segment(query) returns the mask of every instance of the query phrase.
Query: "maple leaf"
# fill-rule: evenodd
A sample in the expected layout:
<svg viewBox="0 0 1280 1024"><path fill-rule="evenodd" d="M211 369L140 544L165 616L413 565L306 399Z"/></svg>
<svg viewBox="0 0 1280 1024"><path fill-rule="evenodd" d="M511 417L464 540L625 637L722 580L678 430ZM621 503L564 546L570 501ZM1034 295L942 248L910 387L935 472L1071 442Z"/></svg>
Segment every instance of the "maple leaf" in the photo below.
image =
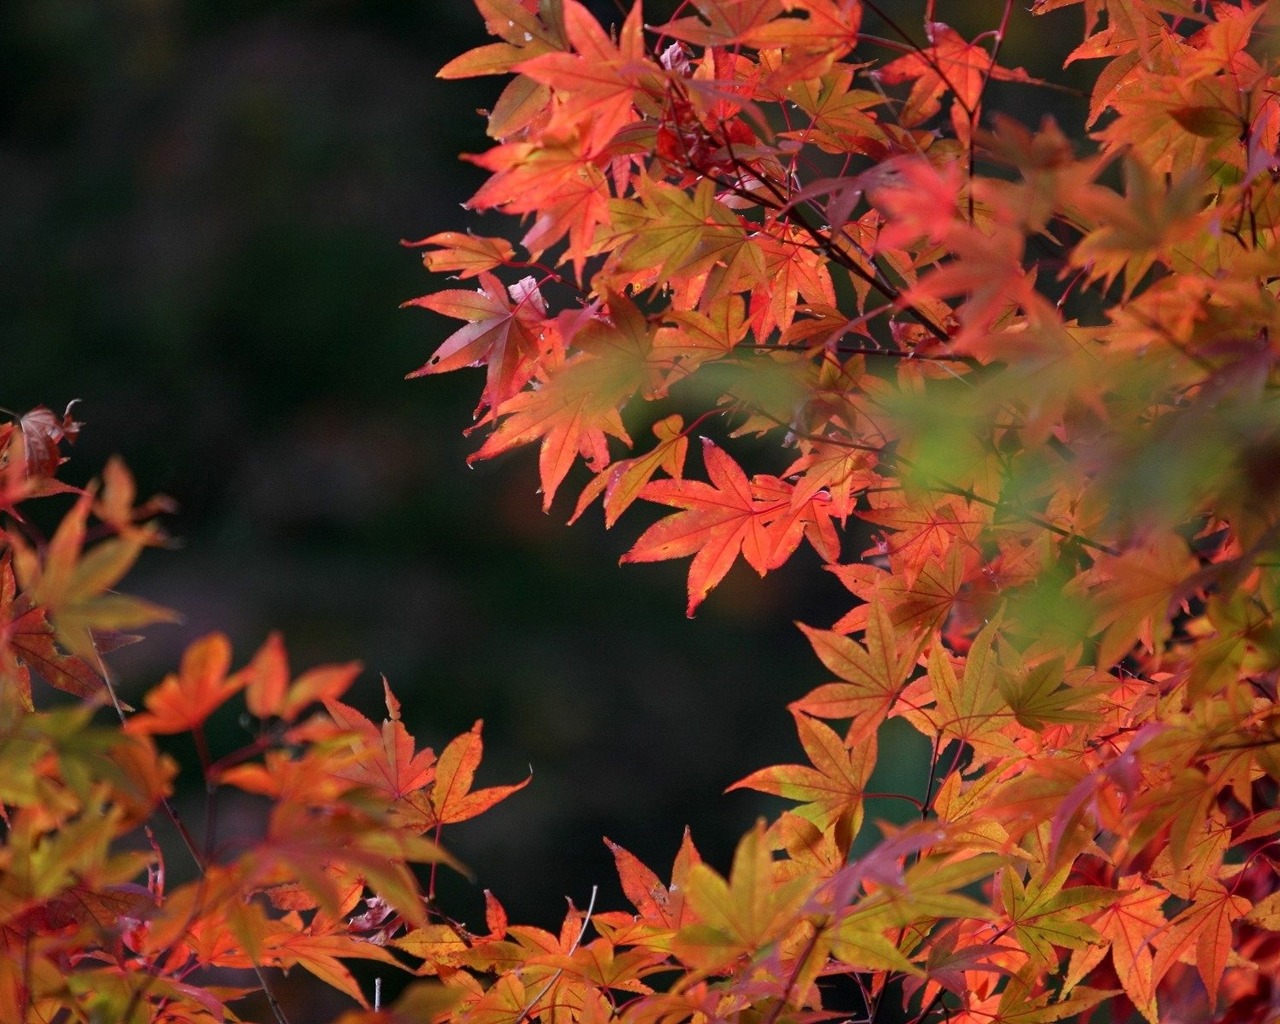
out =
<svg viewBox="0 0 1280 1024"><path fill-rule="evenodd" d="M430 793L430 804L436 823L440 825L461 822L475 817L528 784L532 775L518 783L475 790L471 788L483 751L481 733L483 722L478 720L470 731L455 738L442 750L436 767L435 782Z"/></svg>
<svg viewBox="0 0 1280 1024"><path fill-rule="evenodd" d="M298 880L329 916L342 917L353 894L360 895L356 882L363 882L415 928L426 923L424 901L408 863L444 863L465 874L465 870L433 840L390 825L378 816L368 815L345 803L316 808L291 801L276 804L271 810L266 837L239 860L245 886L254 890Z"/></svg>
<svg viewBox="0 0 1280 1024"><path fill-rule="evenodd" d="M29 477L52 477L58 466L67 460L61 455L61 443L74 443L83 424L72 419L71 412L79 400L73 400L66 408L60 419L46 407L38 406L19 418L19 428L22 434L26 472Z"/></svg>
<svg viewBox="0 0 1280 1024"><path fill-rule="evenodd" d="M442 967L446 969L456 963L456 955L466 950L468 946L454 926L441 924L428 924L400 936L392 937L389 941L394 947L424 961L417 973L424 974L436 974Z"/></svg>
<svg viewBox="0 0 1280 1024"><path fill-rule="evenodd" d="M341 922L329 921L317 927L316 922L305 926L298 915L291 914L282 919L264 923L260 942L262 960L286 970L294 966L300 966L309 973L367 1008L369 1004L357 980L343 961L354 959L371 960L398 967L400 962L384 948L349 934Z"/></svg>
<svg viewBox="0 0 1280 1024"><path fill-rule="evenodd" d="M825 73L855 46L862 18L862 5L841 0L792 0L784 6L791 16L784 16L748 29L743 33L742 41L761 50L779 50L784 58L784 64L769 77L773 87L810 80Z"/></svg>
<svg viewBox="0 0 1280 1024"><path fill-rule="evenodd" d="M1070 869L1068 865L1049 878L1030 878L1025 885L1012 868L1006 869L1001 877L1001 895L1005 911L1012 923L1014 935L1022 947L1034 961L1043 965L1054 965L1057 961L1053 946L1076 948L1100 941L1099 933L1081 919L1116 902L1116 895L1113 889L1096 886L1078 886L1062 888Z"/></svg>
<svg viewBox="0 0 1280 1024"><path fill-rule="evenodd" d="M677 18L661 26L658 30L666 36L708 46L726 46L743 41L748 35L765 27L784 10L783 0L694 0L694 6L701 17L687 16Z"/></svg>
<svg viewBox="0 0 1280 1024"><path fill-rule="evenodd" d="M654 354L662 363L671 365L670 375L674 380L690 376L704 363L725 358L745 339L748 328L743 300L737 295L719 294L702 309L673 310L655 335Z"/></svg>
<svg viewBox="0 0 1280 1024"><path fill-rule="evenodd" d="M435 782L436 758L430 747L417 752L415 742L400 720L399 705L384 679L384 695L389 715L380 729L353 708L332 699L324 700L324 706L337 726L355 736L352 752L355 759L350 766L335 770L334 775L383 796L391 807L403 802L405 813L415 804L413 797ZM417 831L424 832L435 823L429 820L412 821Z"/></svg>
<svg viewBox="0 0 1280 1024"><path fill-rule="evenodd" d="M824 832L834 827L843 839L842 846L847 849L860 830L863 817L863 794L876 761L875 734L852 746L847 746L831 728L793 707L792 711L801 741L812 765L779 765L758 770L730 786L728 790L747 788L780 796L801 803L793 812L811 821Z"/></svg>
<svg viewBox="0 0 1280 1024"><path fill-rule="evenodd" d="M978 356L989 346L993 327L1016 312L1042 308L1044 304L1036 290L1036 274L1025 270L1023 264L1025 242L1021 227L996 223L983 230L961 224L953 225L947 233L946 243L952 257L945 265L931 269L903 293L902 302L923 305L931 299L941 301L961 294L966 297L954 313L962 329L952 334L953 351Z"/></svg>
<svg viewBox="0 0 1280 1024"><path fill-rule="evenodd" d="M683 427L683 419L677 414L673 414L655 423L651 429L660 442L643 456L615 461L606 472L598 473L584 489L569 521L573 523L602 491L606 528L612 527L622 512L632 504L659 469L672 479L682 478L688 443Z"/></svg>
<svg viewBox="0 0 1280 1024"><path fill-rule="evenodd" d="M512 73L488 120L497 147L471 160L491 173L469 207L524 216L529 257L572 265L575 281L545 278L580 297L553 317L531 277L507 289L493 271L518 265L510 242L448 231L422 239L427 268L476 280L415 303L462 321L419 374L486 364L480 457L536 441L546 505L581 456L592 473L573 515L601 496L608 526L640 496L670 510L635 542L627 561L689 556L689 613L740 557L761 574L784 563L804 540L832 563L851 515L882 531L856 565L828 566L859 602L829 630L803 629L834 678L791 706L808 764L768 766L737 783L799 804L741 840L727 880L701 863L686 836L668 885L623 848L609 844L633 913L585 914L571 904L558 933L512 923L486 894L486 935L474 936L419 892L408 862L443 858L421 833L475 816L518 786L473 790L481 725L434 753L416 747L389 687L381 724L340 703L356 667L320 669L292 681L278 636L232 677L212 640L150 695L137 732L195 729L237 688L260 721L253 742L205 772L270 804L268 837L233 863L210 862L198 882L165 894L159 861L134 903L96 885L130 863L104 859L168 789L169 775L146 737L95 755L102 738L21 710L32 666L88 690L74 655L100 651L117 572L160 536L117 466L90 504L115 546L85 549L82 504L45 554L25 525L0 532L14 569L0 584L0 705L7 943L23 955L0 960L0 1019L166 1015L199 1024L229 1016L224 989L193 984L212 968L301 966L362 1002L346 960L398 949L440 980L394 1008L349 1015L350 1024L459 1020L482 1024L678 1024L683 1021L816 1021L829 1013L819 975L859 988L864 1016L944 1016L953 1024L1034 1024L1087 1015L1102 1001L1126 996L1148 1020L1263 1017L1275 973L1277 710L1274 352L1279 104L1262 3L1084 0L1087 40L1068 59L1104 58L1089 104L1100 152L1081 161L1051 123L1034 135L1005 121L978 142L1004 169L990 176L972 144L990 80L1031 81L993 62L1005 26L970 43L939 22L879 73L879 83L911 89L902 103L854 86L867 69L859 0L687 0L670 16L669 48L649 56L638 2L615 34L593 21L583 0L476 0L495 42L448 63L444 77ZM933 744L920 818L847 864L884 720L901 715ZM0 510L52 489L71 420L45 411L0 427ZM791 468L773 477L703 441L704 479L685 478L688 422L723 412L746 414L727 429L793 448ZM1102 168L1131 148L1123 196L1096 183ZM649 450L615 460L633 422L656 425ZM1176 460L1197 480L1169 500L1160 464ZM1115 973L1115 993L1082 984ZM331 714L300 721L317 699ZM1036 0L1042 12L1077 0Z"/></svg>
<svg viewBox="0 0 1280 1024"><path fill-rule="evenodd" d="M1219 986L1234 949L1233 925L1251 910L1252 904L1245 897L1234 894L1216 879L1207 879L1193 896L1193 901L1169 923L1168 929L1152 941L1156 949L1152 969L1157 983L1179 959L1194 963L1209 994L1210 1005L1216 1005Z"/></svg>
<svg viewBox="0 0 1280 1024"><path fill-rule="evenodd" d="M1136 642L1149 651L1159 650L1169 635L1172 606L1181 584L1195 572L1196 564L1188 552L1185 542L1175 534L1168 532L1151 537L1121 553L1100 555L1091 569L1079 579L1079 587L1090 586L1096 610L1095 630L1102 630L1098 656L1098 665L1107 666L1122 658Z"/></svg>
<svg viewBox="0 0 1280 1024"><path fill-rule="evenodd" d="M717 198L715 184L708 178L703 178L691 193L665 182L642 179L639 188L640 201L616 199L609 203L610 236L604 243L615 249L613 260L620 271L638 271L643 281L696 278L718 263L727 269L725 287L732 291L741 279L752 283L766 279L766 270L759 246L747 233L736 214Z"/></svg>
<svg viewBox="0 0 1280 1024"><path fill-rule="evenodd" d="M550 88L556 99L545 131L552 135L568 133L581 126L586 155L591 156L603 149L620 129L634 118L633 103L639 76L658 69L646 64L639 3L633 6L625 20L616 46L593 16L577 0L564 0L562 9L565 29L574 53L546 53L521 62L515 69Z"/></svg>
<svg viewBox="0 0 1280 1024"><path fill-rule="evenodd" d="M144 700L147 711L129 719L125 727L128 732L142 734L170 734L197 730L221 706L248 683L248 678L242 675L227 677L231 659L231 643L223 633L212 633L193 642L183 653L179 673L167 675L161 683L147 694Z"/></svg>
<svg viewBox="0 0 1280 1024"><path fill-rule="evenodd" d="M417 241L401 241L402 245L409 247L432 247L433 251L423 253L423 264L429 271L438 273L456 271L459 278L467 279L514 261L516 253L507 239L478 236L468 233L447 231L438 233Z"/></svg>
<svg viewBox="0 0 1280 1024"><path fill-rule="evenodd" d="M446 372L466 366L487 365L487 377L482 405L495 408L523 386L542 347L538 339L539 327L547 312L536 287L513 291L510 299L495 276L483 271L478 274L481 286L477 291L447 290L408 301L404 306L418 306L469 322L447 338L424 365L406 376L410 378Z"/></svg>
<svg viewBox="0 0 1280 1024"><path fill-rule="evenodd" d="M611 461L605 435L613 436L629 446L632 442L622 423L619 408L650 381L648 357L652 343L652 328L631 300L611 293L608 297L609 316L593 318L573 336L576 351L550 379L503 402L495 411L500 422L471 460L485 459L540 438L539 467L544 512L549 510L559 486L580 453L598 473Z"/></svg>
<svg viewBox="0 0 1280 1024"><path fill-rule="evenodd" d="M126 629L157 622L175 622L178 618L174 612L143 600L111 592L112 588L133 565L147 541L146 536L126 535L104 539L85 551L88 515L93 504L94 489L84 492L58 526L42 558L18 537L10 535L16 577L32 602L45 608L60 643L70 652L92 663L99 656L94 632Z"/></svg>
<svg viewBox="0 0 1280 1024"><path fill-rule="evenodd" d="M540 4L531 0L476 0L476 5L485 20L486 28L490 35L499 37L511 42L528 42L530 36L543 41L554 48L563 48L563 36L560 23L553 10L540 12Z"/></svg>
<svg viewBox="0 0 1280 1024"><path fill-rule="evenodd" d="M811 525L818 529L816 547L830 558L832 538L820 531L826 510L809 503L794 509L790 500L794 488L773 477L759 476L749 481L737 463L711 440L703 437L703 458L711 483L686 479L650 481L639 494L642 498L682 510L651 525L620 560L624 562L649 562L693 555L688 580L687 616L691 617L713 587L723 579L739 554L762 576L785 560Z"/></svg>
<svg viewBox="0 0 1280 1024"><path fill-rule="evenodd" d="M282 638L278 632L272 632L253 658L236 676L244 678L246 705L251 714L261 719L275 717L287 722L293 722L303 709L313 704L335 701L348 689L363 667L358 662L320 667L303 672L291 685L288 662Z"/></svg>
<svg viewBox="0 0 1280 1024"><path fill-rule="evenodd" d="M1159 181L1151 170L1135 159L1128 159L1124 164L1126 192L1122 197L1100 186L1082 190L1076 204L1095 226L1072 250L1071 261L1109 288L1117 276L1123 274L1125 298L1131 294L1155 262L1174 244L1204 230L1201 214L1200 180L1198 174L1189 173L1171 182Z"/></svg>
<svg viewBox="0 0 1280 1024"><path fill-rule="evenodd" d="M133 477L122 460L114 456L108 460L102 474L102 489L93 505L93 514L109 526L123 539L146 546L161 545L166 539L164 532L153 519L157 514L176 512L176 504L167 496L157 495L140 504L136 504L136 487Z"/></svg>
<svg viewBox="0 0 1280 1024"><path fill-rule="evenodd" d="M0 558L0 667L7 682L16 688L21 704L30 711L34 709L28 666L34 668L41 677L56 688L83 698L99 697L106 693L105 682L89 664L58 649L53 628L46 619L44 608L31 605L25 595L16 597L16 583L9 553L5 552Z"/></svg>
<svg viewBox="0 0 1280 1024"><path fill-rule="evenodd" d="M1103 945L1077 949L1072 956L1065 984L1067 992L1109 953L1118 978L1128 998L1151 1024L1159 1024L1152 944L1167 929L1167 922L1161 908L1169 898L1169 893L1155 886L1144 883L1139 875L1128 875L1118 881L1119 899L1092 918L1090 922L1104 941Z"/></svg>
<svg viewBox="0 0 1280 1024"><path fill-rule="evenodd" d="M709 970L782 939L797 923L796 916L812 888L813 880L801 878L778 884L776 879L762 821L739 841L727 881L705 864L696 864L690 869L684 899L698 922L682 928L675 938L675 950L686 961Z"/></svg>
<svg viewBox="0 0 1280 1024"><path fill-rule="evenodd" d="M989 515L975 504L953 495L913 498L900 494L874 496L870 508L854 513L860 518L892 530L874 549L874 554L889 554L891 564L909 586L913 584L925 568L941 561L958 545L976 549L979 535L989 520Z"/></svg>
<svg viewBox="0 0 1280 1024"><path fill-rule="evenodd" d="M933 723L943 739L955 739L972 746L975 755L970 769L1000 758L1019 757L1022 753L1007 733L1010 715L998 684L999 675L992 647L1000 623L992 621L976 637L964 662L963 681L959 678L943 645L937 642L931 650L928 665L928 676L935 699L935 708L916 714L919 719Z"/></svg>
<svg viewBox="0 0 1280 1024"><path fill-rule="evenodd" d="M1033 665L1024 664L1022 658L1006 647L1004 660L1009 668L999 676L999 689L1018 722L1030 729L1041 731L1050 723L1073 723L1096 721L1099 715L1087 707L1077 706L1113 688L1110 681L1089 686L1076 683L1070 676L1079 677L1082 673L1066 673L1064 658L1048 658ZM1092 675L1087 668L1083 674Z"/></svg>
<svg viewBox="0 0 1280 1024"><path fill-rule="evenodd" d="M615 913L596 914L593 923L618 945L635 937L654 948L669 946L669 940L679 928L693 920L693 913L685 901L690 870L702 860L691 838L690 830L686 828L672 868L670 885L665 887L654 872L628 851L607 839L603 841L613 854L623 892L639 914L639 923L630 915Z"/></svg>
<svg viewBox="0 0 1280 1024"><path fill-rule="evenodd" d="M28 473L24 439L21 431L12 423L0 424L0 510L7 512L21 522L22 517L15 507L26 499L60 493L82 493L78 489L51 478L34 477ZM4 536L9 531L3 531L0 536Z"/></svg>
<svg viewBox="0 0 1280 1024"><path fill-rule="evenodd" d="M1117 993L1113 990L1099 990L1079 986L1071 994L1055 998L1052 992L1043 990L1043 986L1035 983L1034 968L1026 968L1012 976L1003 990L997 994L985 995L969 994L964 1009L949 1016L951 1024L1047 1024L1067 1018L1077 1018Z"/></svg>
<svg viewBox="0 0 1280 1024"><path fill-rule="evenodd" d="M762 252L765 274L772 284L768 291L758 290L752 292L751 325L757 338L765 338L776 328L785 332L791 325L797 311L797 303L801 295L810 303L834 306L836 301L833 283L823 255L813 249L807 237L799 229L788 226L778 235L766 234L755 240Z"/></svg>
<svg viewBox="0 0 1280 1024"><path fill-rule="evenodd" d="M831 940L831 956L846 967L869 972L887 971L898 972L908 977L922 975L921 969L906 957L895 941L884 933L884 928L876 928L878 915L863 916L856 910L846 916L834 930Z"/></svg>
<svg viewBox="0 0 1280 1024"><path fill-rule="evenodd" d="M923 858L904 872L873 870L869 861L882 858L892 861L940 836L935 827L920 824L934 834L911 834L912 829L881 844L883 848L844 869L851 879L860 879L868 890L867 895L840 911L832 939L832 953L841 963L867 971L898 971L919 978L924 972L904 955L904 940L916 924L954 917L981 920L991 915L985 906L955 890L989 875L1002 859L990 854L950 862L936 857Z"/></svg>
<svg viewBox="0 0 1280 1024"><path fill-rule="evenodd" d="M607 179L592 157L588 156L581 136L555 137L540 145L525 141L506 142L468 160L493 173L467 204L474 209L499 208L508 213L536 213L536 219L521 241L534 259L568 234L567 255L573 262L580 277L587 257L594 252L597 229L610 221L610 197Z"/></svg>
<svg viewBox="0 0 1280 1024"><path fill-rule="evenodd" d="M477 47L451 60L437 72L437 77L449 79L495 74L510 71L521 61L540 53L561 50L567 45L560 27L554 18L546 20L520 0L478 0L477 6L484 17L489 34L503 41Z"/></svg>
<svg viewBox="0 0 1280 1024"><path fill-rule="evenodd" d="M841 582L864 602L853 609L834 624L834 632L849 633L866 628L870 608L879 601L886 604L895 627L908 633L922 634L943 625L959 601L965 580L966 550L956 545L948 553L945 561L933 561L926 564L913 584L908 584L902 573L891 573L867 563L827 566Z"/></svg>
<svg viewBox="0 0 1280 1024"><path fill-rule="evenodd" d="M871 453L833 443L817 442L782 473L783 478L794 478L799 475L792 498L793 502L804 502L821 492L825 492L829 502L831 516L843 522L853 513L857 494L880 480L873 470L877 458Z"/></svg>
<svg viewBox="0 0 1280 1024"><path fill-rule="evenodd" d="M843 681L821 686L790 706L792 711L802 711L822 718L853 719L846 742L853 744L867 741L889 714L914 666L920 641L914 639L902 650L899 646L899 635L883 602L875 602L869 610L864 645L834 631L823 630L799 624L822 663Z"/></svg>
<svg viewBox="0 0 1280 1024"><path fill-rule="evenodd" d="M994 64L991 55L983 48L967 42L954 30L941 22L926 22L925 29L930 46L892 61L876 72L877 78L890 85L912 80L912 89L900 116L903 125L917 125L927 120L939 111L943 94L950 92L956 101L952 108L952 124L962 145L968 141L971 123L975 121L984 88L989 79L1028 82L1032 80L1023 69L1007 69Z"/></svg>

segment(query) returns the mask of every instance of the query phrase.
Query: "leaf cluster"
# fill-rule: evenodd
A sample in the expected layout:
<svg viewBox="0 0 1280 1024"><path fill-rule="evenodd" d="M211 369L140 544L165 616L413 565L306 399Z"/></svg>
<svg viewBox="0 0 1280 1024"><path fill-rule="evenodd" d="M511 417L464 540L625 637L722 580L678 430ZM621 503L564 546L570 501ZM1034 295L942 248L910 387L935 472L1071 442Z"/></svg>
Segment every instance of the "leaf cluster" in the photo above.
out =
<svg viewBox="0 0 1280 1024"><path fill-rule="evenodd" d="M743 837L726 873L704 862L687 832L666 880L608 839L630 910L570 907L557 930L514 923L490 894L482 932L451 918L435 897L442 829L486 812L525 783L476 789L481 723L434 753L410 736L389 685L381 723L343 701L359 665L326 665L295 676L275 635L238 669L225 636L202 637L134 711L119 699L106 657L134 631L173 614L114 590L144 548L163 544L163 498L141 503L120 461L83 490L57 476L81 424L41 407L0 427L0 1020L19 1022L204 1022L245 1020L255 993L277 1024L289 1018L272 993L275 972L301 968L358 1003L342 1024L807 1024L823 1020L1038 1024L1062 1019L1271 1021L1280 966L1280 588L1279 247L1280 113L1273 9L1246 1L1083 0L1084 36L1069 61L1098 61L1086 124L1028 128L986 110L989 83L1046 87L1000 59L1010 8L989 34L967 40L929 11L922 45L862 32L870 0L687 0L665 25L646 26L638 4L610 31L576 0L475 0L495 41L455 58L442 76L509 75L488 119L493 148L469 158L491 173L469 205L523 218L520 242L448 231L419 241L427 268L465 281L411 303L462 322L416 375L483 366L477 459L537 444L544 505L584 475L573 517L600 501L610 527L638 500L664 509L623 560L690 559L687 612L692 615L740 559L763 576L807 544L851 594L844 615L803 629L828 679L790 705L804 760L761 768L734 784L787 802ZM930 743L929 773L908 825L867 822L868 790L889 719L901 719ZM358 959L419 977L392 1008L370 1001L349 968ZM219 839L221 793L260 803L262 829ZM208 796L199 840L171 799L182 770L197 774ZM72 504L47 539L27 518L28 502L60 495ZM213 750L208 721L228 708L243 712L244 743ZM785 452L780 473L743 469L742 436ZM179 767L155 737L190 735L198 764ZM171 870L161 830L178 835L186 871ZM1078 0L1037 0L1042 14Z"/></svg>
<svg viewBox="0 0 1280 1024"><path fill-rule="evenodd" d="M531 961L492 970L493 984L454 1017L497 1024L543 1021L879 1020L895 1003L910 1021L1053 1021L1108 1007L1109 1018L1267 1020L1277 973L1277 788L1280 778L1279 492L1280 134L1274 5L1176 0L1084 1L1084 34L1066 63L1090 62L1093 85L1082 124L1025 126L987 107L992 81L1030 92L1057 87L1001 60L1010 6L983 36L966 40L930 2L921 44L872 0L688 0L666 24L646 25L638 3L610 31L575 0L476 0L495 42L453 59L440 76L507 75L487 123L493 147L468 158L491 174L467 205L521 218L520 241L452 232L418 241L427 270L478 280L415 301L463 322L416 376L483 364L477 459L536 443L545 510L566 482L583 479L574 519L601 497L609 527L639 499L663 510L623 557L625 563L687 558L690 616L740 559L763 576L807 543L851 593L837 622L801 626L831 678L791 705L806 761L763 768L735 785L782 797L791 807L744 838L727 878L700 864L686 841L669 885L616 849L634 915L595 915L597 934L533 987L525 983ZM901 717L934 751L914 826L873 828L864 815L880 729ZM750 435L786 453L778 474L745 469L734 440ZM874 12L893 38L864 33L863 13ZM1079 5L1078 0L1037 0L1035 14Z"/></svg>
<svg viewBox="0 0 1280 1024"><path fill-rule="evenodd" d="M176 671L146 692L140 712L121 702L105 656L119 645L141 638L121 631L175 618L172 612L113 590L144 548L166 541L157 515L172 508L162 497L137 505L131 475L117 459L86 489L69 486L55 476L81 424L39 408L0 428L0 461L9 518L0 524L0 821L0 1019L18 1024L241 1021L237 1008L255 994L278 1024L288 1018L272 992L271 974L299 967L367 1008L371 1005L348 965L362 959L408 975L437 958L415 937L445 932L461 947L473 938L435 905L435 871L440 864L463 870L438 844L443 827L472 819L527 783L478 789L472 787L483 750L480 722L439 751L419 749L400 718L400 705L385 682L386 719L379 725L341 700L362 669L358 663L322 666L293 676L282 639L274 633L244 666L234 671L228 638L214 633L191 644ZM178 734L193 736L207 809L199 842L172 800L183 769L154 739ZM219 839L220 803L233 793L262 804L261 831ZM47 540L23 514L25 502L67 492L76 498ZM238 708L246 737L237 750L212 750L205 726L227 707ZM43 708L35 681L78 699L75 704ZM425 891L412 866L429 866Z"/></svg>

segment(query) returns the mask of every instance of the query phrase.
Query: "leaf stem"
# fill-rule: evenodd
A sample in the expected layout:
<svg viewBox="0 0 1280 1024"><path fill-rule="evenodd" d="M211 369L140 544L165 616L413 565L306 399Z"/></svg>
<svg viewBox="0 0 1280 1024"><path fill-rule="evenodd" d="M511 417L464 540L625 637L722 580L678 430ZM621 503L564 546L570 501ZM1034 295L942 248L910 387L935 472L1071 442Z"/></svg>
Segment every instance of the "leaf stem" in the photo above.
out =
<svg viewBox="0 0 1280 1024"><path fill-rule="evenodd" d="M514 1020L512 1024L520 1024L529 1019L533 1009L562 976L564 972L564 967L556 970L539 992L523 1006L521 1010ZM565 955L570 956L577 951L589 925L596 901L598 892L598 886L593 885L588 906L585 912L577 935Z"/></svg>

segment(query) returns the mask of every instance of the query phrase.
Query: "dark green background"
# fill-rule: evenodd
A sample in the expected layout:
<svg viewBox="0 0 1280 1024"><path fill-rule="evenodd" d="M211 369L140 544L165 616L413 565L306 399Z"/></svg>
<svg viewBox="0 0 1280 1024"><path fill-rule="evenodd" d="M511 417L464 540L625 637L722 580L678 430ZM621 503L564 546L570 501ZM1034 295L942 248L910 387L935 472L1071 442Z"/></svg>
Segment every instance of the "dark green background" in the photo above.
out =
<svg viewBox="0 0 1280 1024"><path fill-rule="evenodd" d="M607 535L596 510L571 529L563 526L582 477L571 477L551 515L541 514L533 450L466 469L477 440L462 438L480 388L480 371L404 382L452 328L445 319L398 304L446 282L431 279L398 240L471 225L485 233L507 230L501 217L468 218L459 207L482 179L455 155L487 146L477 109L496 98L496 81L440 82L433 72L451 56L483 41L481 21L466 0L318 0L308 3L190 0L8 0L0 12L0 404L16 411L78 399L86 427L66 476L83 483L113 451L125 455L144 494L167 492L181 507L169 524L180 548L148 553L124 589L178 609L185 619L115 658L129 694L157 681L191 639L217 628L231 634L241 664L272 628L283 629L295 667L358 657L368 669L352 699L374 717L381 713L378 673L388 676L421 743L436 746L484 717L488 750L480 784L514 781L534 769L530 787L482 819L448 830L444 840L477 875L445 890L455 915L479 926L481 888L493 888L516 918L555 926L568 896L583 906L598 883L603 907L623 907L602 835L626 845L665 875L685 824L721 869L739 833L774 806L749 794L718 795L726 785L761 765L799 757L785 704L827 678L790 620L826 625L847 610L842 589L806 553L763 582L739 566L691 622L684 619L684 564L617 567L617 559L652 515L638 510ZM1010 51L1034 73L1049 73L1062 51L1037 45L1020 12ZM910 786L918 755L900 740L883 749L883 789ZM954 4L953 23L971 33L995 24L1000 4ZM1045 94L1008 93L1034 123ZM229 749L243 737L231 720L215 741ZM1048 25L1066 40L1080 28L1059 18ZM316 986L295 975L287 987L314 994Z"/></svg>

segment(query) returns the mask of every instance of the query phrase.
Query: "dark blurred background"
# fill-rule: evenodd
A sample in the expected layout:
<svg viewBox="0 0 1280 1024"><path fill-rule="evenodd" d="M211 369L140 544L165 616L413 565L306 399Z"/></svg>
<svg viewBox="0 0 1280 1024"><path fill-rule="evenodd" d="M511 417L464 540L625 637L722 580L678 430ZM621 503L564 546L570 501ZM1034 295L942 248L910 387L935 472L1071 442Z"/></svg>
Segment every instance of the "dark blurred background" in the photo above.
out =
<svg viewBox="0 0 1280 1024"><path fill-rule="evenodd" d="M649 519L639 510L606 535L596 509L571 529L564 525L582 477L571 477L550 516L541 514L532 449L467 470L464 458L479 442L465 437L482 371L405 382L451 329L449 321L398 304L448 282L431 279L398 240L471 225L486 234L510 230L499 218L469 219L460 208L482 179L455 154L487 147L478 109L497 97L498 81L440 82L433 74L449 57L485 41L481 19L466 0L5 0L0 18L0 405L15 411L77 399L85 428L66 476L84 483L113 451L126 457L144 495L163 491L181 506L169 524L181 547L148 553L122 588L179 610L183 625L158 627L115 659L132 694L174 667L183 645L213 628L229 632L242 664L273 627L283 630L294 667L358 658L368 669L351 701L381 717L380 673L388 676L421 743L439 746L483 717L488 751L478 784L513 782L533 770L532 785L480 820L449 829L444 840L475 872L476 882L452 881L444 897L458 917L479 925L482 888L494 889L515 918L555 927L569 897L583 906L598 883L603 907L623 907L603 834L629 848L665 876L686 823L706 856L724 870L736 837L773 804L723 787L759 766L800 757L785 704L826 679L791 620L827 625L847 609L843 590L806 555L762 582L739 566L690 622L683 617L685 563L620 568L616 561ZM895 735L883 750L880 789L917 789L918 747ZM1049 73L1062 52L1035 45L1019 11L1010 52L1033 73ZM970 34L995 25L1002 5L960 3L951 21ZM893 11L919 36L919 4L893 3ZM1019 89L1031 123L1043 98ZM234 721L217 741L229 748L243 740ZM645 11L654 23L672 7L653 3Z"/></svg>

